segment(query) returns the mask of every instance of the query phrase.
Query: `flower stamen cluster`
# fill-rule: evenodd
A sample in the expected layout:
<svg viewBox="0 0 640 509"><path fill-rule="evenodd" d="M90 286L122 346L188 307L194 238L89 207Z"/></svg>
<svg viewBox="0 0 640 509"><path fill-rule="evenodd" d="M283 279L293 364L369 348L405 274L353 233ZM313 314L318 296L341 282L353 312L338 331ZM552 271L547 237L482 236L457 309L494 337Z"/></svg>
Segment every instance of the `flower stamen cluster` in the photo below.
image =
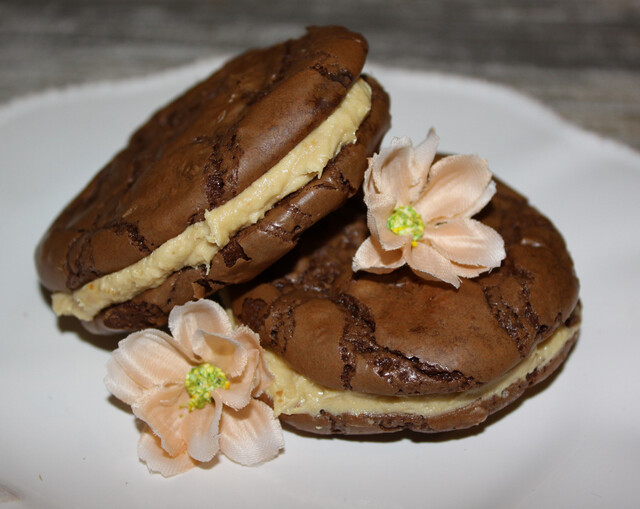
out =
<svg viewBox="0 0 640 509"><path fill-rule="evenodd" d="M211 403L213 400L211 395L212 391L219 388L228 389L230 385L225 373L218 367L208 363L204 363L190 369L185 378L185 387L188 393L191 397L188 406L189 410L198 409L202 409L207 403Z"/></svg>
<svg viewBox="0 0 640 509"><path fill-rule="evenodd" d="M411 205L397 207L392 213L387 221L387 227L394 233L398 235L411 235L412 239L412 245L414 248L417 244L417 241L421 239L424 233L425 225L420 214L419 215Z"/></svg>

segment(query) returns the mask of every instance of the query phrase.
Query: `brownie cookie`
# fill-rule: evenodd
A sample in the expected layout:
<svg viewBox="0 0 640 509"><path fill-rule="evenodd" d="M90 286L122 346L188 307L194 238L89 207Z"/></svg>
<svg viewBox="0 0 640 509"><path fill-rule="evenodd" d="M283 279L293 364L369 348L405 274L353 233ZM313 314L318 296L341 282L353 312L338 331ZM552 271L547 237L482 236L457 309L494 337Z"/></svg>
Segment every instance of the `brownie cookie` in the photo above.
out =
<svg viewBox="0 0 640 509"><path fill-rule="evenodd" d="M517 399L527 387L542 380L562 363L576 339L579 327L578 284L564 241L551 222L528 204L525 198L498 181L496 195L476 218L497 231L503 238L507 255L500 267L478 277L464 280L458 289L443 283L423 280L405 267L383 275L351 271L353 254L369 234L363 211L350 206L326 219L307 236L307 241L233 297L232 306L237 318L260 334L262 344L273 353L270 364L276 373L276 382L269 392L280 418L299 428L316 433L371 433L411 429L419 431L441 431L467 427L483 421L488 415Z"/></svg>
<svg viewBox="0 0 640 509"><path fill-rule="evenodd" d="M303 37L265 49L252 50L226 63L222 68L153 115L131 138L127 147L117 154L61 213L43 237L36 251L36 264L42 284L54 293L54 307L59 314L75 314L89 327L102 332L164 325L171 307L203 297L228 284L249 280L293 247L302 232L354 194L362 182L367 157L375 151L389 126L389 97L373 78L359 76L368 50L364 37L340 27L311 27ZM313 152L318 140L329 139L322 132L333 133L333 141ZM300 161L297 175L287 165L289 160ZM277 169L280 180L272 175Z"/></svg>

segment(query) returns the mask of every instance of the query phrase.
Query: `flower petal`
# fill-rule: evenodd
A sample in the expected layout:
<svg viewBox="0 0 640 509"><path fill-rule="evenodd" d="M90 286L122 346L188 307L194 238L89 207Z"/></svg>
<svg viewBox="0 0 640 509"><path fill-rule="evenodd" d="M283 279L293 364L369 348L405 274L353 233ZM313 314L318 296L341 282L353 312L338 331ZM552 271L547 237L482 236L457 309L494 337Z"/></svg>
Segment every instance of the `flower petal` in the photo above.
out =
<svg viewBox="0 0 640 509"><path fill-rule="evenodd" d="M396 249L402 246L404 241L388 229L387 224L388 219L397 205L396 197L390 194L377 190L373 182L371 165L365 173L365 178L363 186L364 190L364 201L367 208L367 225L372 235L378 238L382 238L382 245L388 250Z"/></svg>
<svg viewBox="0 0 640 509"><path fill-rule="evenodd" d="M143 394L144 388L133 380L116 360L111 356L107 362L107 373L103 380L105 385L109 392L126 404L131 405Z"/></svg>
<svg viewBox="0 0 640 509"><path fill-rule="evenodd" d="M238 411L225 408L220 425L220 447L223 454L233 461L247 466L259 464L275 457L284 446L284 440L281 427L278 420L274 418L272 409L268 405L261 401L253 399L246 407Z"/></svg>
<svg viewBox="0 0 640 509"><path fill-rule="evenodd" d="M414 184L414 177L411 165L413 150L412 143L409 138L393 138L390 146L384 148L369 160L369 166L371 170L370 177L375 188L375 193L380 193L393 197L396 203L403 205L409 203L409 190ZM364 190L369 191L371 188L369 184Z"/></svg>
<svg viewBox="0 0 640 509"><path fill-rule="evenodd" d="M216 389L213 393L215 399L225 405L237 410L246 406L252 398L253 390L259 382L257 371L260 361L260 352L255 349L248 352L247 362L245 364L245 370L241 375L230 380L230 385L228 389Z"/></svg>
<svg viewBox="0 0 640 509"><path fill-rule="evenodd" d="M432 166L429 176L429 181L419 199L414 204L414 208L422 217L426 224L442 219L460 217L468 217L469 211L476 211L478 202L483 201L486 197L485 191L491 180L492 175L488 168L486 161L476 156L456 155L443 158Z"/></svg>
<svg viewBox="0 0 640 509"><path fill-rule="evenodd" d="M422 277L429 279L431 276L453 285L458 288L460 284L459 280L450 261L424 242L419 241L415 247L405 250L404 257L412 270Z"/></svg>
<svg viewBox="0 0 640 509"><path fill-rule="evenodd" d="M402 250L387 251L383 249L373 236L369 236L360 246L353 257L352 266L352 270L355 272L362 270L381 274L390 272L402 266L405 262L402 257Z"/></svg>
<svg viewBox="0 0 640 509"><path fill-rule="evenodd" d="M501 236L493 229L473 219L458 219L447 222L435 227L430 226L425 229L425 237L429 239L433 247L446 258L462 265L477 266L490 268L499 266L505 255L504 242Z"/></svg>
<svg viewBox="0 0 640 509"><path fill-rule="evenodd" d="M467 210L460 214L461 217L472 217L479 212L489 203L496 192L496 184L492 179L487 186L484 191L475 203Z"/></svg>
<svg viewBox="0 0 640 509"><path fill-rule="evenodd" d="M128 399L127 390L131 396L131 384L125 388L122 376L122 371L135 383L141 387L147 389L170 382L178 381L183 379L190 366L186 359L171 345L171 338L160 330L148 329L131 334L119 342L118 348L112 354L110 363L117 363L122 370L117 372L113 365L108 370L107 386L112 393L118 397L123 396L122 401L132 404ZM118 375L118 378L113 378L109 375Z"/></svg>
<svg viewBox="0 0 640 509"><path fill-rule="evenodd" d="M452 262L453 269L458 276L462 278L473 278L478 276L484 272L490 270L488 267L468 266Z"/></svg>
<svg viewBox="0 0 640 509"><path fill-rule="evenodd" d="M238 376L244 371L247 360L247 351L240 343L231 337L224 337L220 335L201 330L197 330L193 335L193 341L194 351L198 352L200 357L205 361L220 368L229 378Z"/></svg>
<svg viewBox="0 0 640 509"><path fill-rule="evenodd" d="M416 202L427 183L429 172L436 154L439 142L439 138L436 134L433 128L429 130L426 139L416 146L413 152L413 160L411 164L412 179L413 183L409 193L409 202L404 205Z"/></svg>
<svg viewBox="0 0 640 509"><path fill-rule="evenodd" d="M184 472L196 466L196 464L185 452L174 457L169 456L162 448L160 444L160 439L153 434L146 425L141 434L138 444L138 455L141 461L145 462L151 472L157 472L166 477L170 477Z"/></svg>
<svg viewBox="0 0 640 509"><path fill-rule="evenodd" d="M233 328L226 311L218 304L206 298L201 300L189 302L182 306L175 306L169 314L168 324L173 336L173 344L186 356L197 364L202 360L194 349L192 342L195 331L199 329L212 333L227 337L231 336Z"/></svg>
<svg viewBox="0 0 640 509"><path fill-rule="evenodd" d="M219 449L219 423L223 408L216 400L214 403L205 405L202 409L197 409L185 412L182 421L182 435L187 445L187 451L188 455L196 460L203 462L210 461L217 453Z"/></svg>
<svg viewBox="0 0 640 509"><path fill-rule="evenodd" d="M260 342L260 338L258 334L251 329L245 325L240 325L234 330L232 339L236 341L246 349L249 350L256 349L260 351L261 349Z"/></svg>
<svg viewBox="0 0 640 509"><path fill-rule="evenodd" d="M147 423L155 435L160 438L162 448L171 456L176 456L184 452L187 447L182 432L183 418L188 411L187 406L189 397L184 384L174 384L164 387L157 387L147 390L144 394L132 407L134 415Z"/></svg>
<svg viewBox="0 0 640 509"><path fill-rule="evenodd" d="M388 202L380 206L375 204L371 206L367 205L367 224L372 236L378 239L381 246L384 250L390 251L401 248L411 240L409 236L397 235L389 229L387 223L394 210L395 204L390 205Z"/></svg>
<svg viewBox="0 0 640 509"><path fill-rule="evenodd" d="M255 351L259 352L259 359L254 376L256 379L252 393L252 396L257 397L272 383L273 377L262 354L262 349L260 345L259 335L246 326L242 325L237 328L234 332L234 339L244 346L247 351Z"/></svg>
<svg viewBox="0 0 640 509"><path fill-rule="evenodd" d="M386 220L393 211L396 206L397 202L392 195L375 192L373 193L367 193L363 198L371 219L378 221L377 226L381 228L382 226L386 225Z"/></svg>

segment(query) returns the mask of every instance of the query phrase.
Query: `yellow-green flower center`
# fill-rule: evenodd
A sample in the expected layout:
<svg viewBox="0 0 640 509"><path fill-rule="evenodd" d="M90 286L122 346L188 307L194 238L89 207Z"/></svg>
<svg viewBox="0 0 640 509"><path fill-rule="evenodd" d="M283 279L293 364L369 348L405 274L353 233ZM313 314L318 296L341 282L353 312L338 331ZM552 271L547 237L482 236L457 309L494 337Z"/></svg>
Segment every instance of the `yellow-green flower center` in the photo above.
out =
<svg viewBox="0 0 640 509"><path fill-rule="evenodd" d="M412 245L415 246L417 241L423 236L425 227L424 221L418 212L411 206L407 205L396 208L388 219L387 226L392 232L398 235L411 235L412 239Z"/></svg>
<svg viewBox="0 0 640 509"><path fill-rule="evenodd" d="M224 372L219 368L208 363L204 363L193 368L188 372L185 378L185 386L188 392L191 397L188 406L190 411L196 408L201 409L208 403L212 401L211 391L217 388L222 388L227 389L230 384Z"/></svg>

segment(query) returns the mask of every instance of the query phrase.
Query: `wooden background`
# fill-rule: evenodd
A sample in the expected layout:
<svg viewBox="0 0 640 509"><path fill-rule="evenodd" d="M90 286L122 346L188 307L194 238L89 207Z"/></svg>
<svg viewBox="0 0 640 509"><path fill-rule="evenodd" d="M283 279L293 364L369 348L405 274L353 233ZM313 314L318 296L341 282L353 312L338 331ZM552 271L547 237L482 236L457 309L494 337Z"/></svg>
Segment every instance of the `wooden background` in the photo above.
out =
<svg viewBox="0 0 640 509"><path fill-rule="evenodd" d="M301 0L51 0L0 0L0 103L50 88L93 81L135 76L188 63L197 59L271 43L300 34L308 24L342 24L365 34L371 45L370 60L417 69L435 70L471 76L505 84L533 96L577 124L640 149L640 0Z"/></svg>

